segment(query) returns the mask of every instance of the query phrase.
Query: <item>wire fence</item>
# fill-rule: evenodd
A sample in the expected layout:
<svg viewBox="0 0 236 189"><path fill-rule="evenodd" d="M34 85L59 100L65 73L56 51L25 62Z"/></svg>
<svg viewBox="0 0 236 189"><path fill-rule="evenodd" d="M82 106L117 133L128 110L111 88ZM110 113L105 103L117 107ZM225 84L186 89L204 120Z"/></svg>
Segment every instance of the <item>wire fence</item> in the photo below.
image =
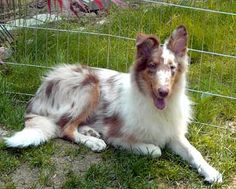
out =
<svg viewBox="0 0 236 189"><path fill-rule="evenodd" d="M193 61L191 61L189 78L190 82L189 91L200 98L215 97L220 101L222 99L226 100L231 104L236 104L236 94L236 44L234 32L230 25L235 26L236 14L234 9L220 10L207 8L206 3L196 3L196 1L148 1L150 0L135 1L131 3L133 12L126 11L126 16L122 18L117 17L120 11L125 11L121 8L115 8L110 10L118 12L114 14L112 13L110 17L106 15L85 14L81 14L79 21L71 20L72 15L66 11L63 13L56 7L50 16L48 12L46 1L11 1L11 5L6 6L8 0L2 1L0 12L1 28L4 27L15 39L13 47L17 47L21 44L24 62L18 58L18 53L13 54L12 58L5 60L5 65L14 66L14 69L23 68L21 72L25 72L27 68L38 69L47 69L62 62L70 62L68 63L81 62L93 66L101 66L101 61L103 61L102 67L117 69L123 71L127 71L130 64L133 60L135 34L140 32L154 33L162 37L166 37L166 33L162 32L161 26L168 30L179 20L191 22L190 25L194 25L195 20L202 23L201 27L206 27L206 29L199 28L199 38L196 37L198 28L189 31L190 35L189 53ZM5 83L3 94L8 94L22 96L32 96L35 89L29 90L20 90L14 86L14 80L2 78L0 82ZM227 129L235 133L235 128L228 127L225 123L212 124L211 122L202 122L195 119L195 123L223 129ZM104 49L96 49L96 43L104 43ZM70 43L77 44L77 49L70 49ZM0 38L0 45L3 46L8 41ZM187 13L189 18L183 18L179 16L183 13ZM137 17L136 13L141 8L143 14ZM50 55L51 49L55 50L53 58ZM230 64L230 69L225 70L225 64ZM226 30L219 29L225 23ZM169 15L170 20L162 21L166 19L166 15ZM70 58L76 53L76 60ZM116 21L110 22L108 18L112 18ZM62 38L63 38L64 49L61 45ZM227 42L222 41L222 34ZM1 30L0 36L3 36L3 28ZM215 22L213 27L210 22ZM154 25L153 19L157 20ZM228 24L232 19L233 23ZM51 39L53 44L49 44ZM28 56L33 56L33 58L28 58ZM210 62L207 66L205 62ZM216 75L216 70L220 71ZM228 120L233 120L231 116ZM228 3L234 3L232 0ZM8 87L9 84L14 87ZM200 18L197 16L201 14Z"/></svg>

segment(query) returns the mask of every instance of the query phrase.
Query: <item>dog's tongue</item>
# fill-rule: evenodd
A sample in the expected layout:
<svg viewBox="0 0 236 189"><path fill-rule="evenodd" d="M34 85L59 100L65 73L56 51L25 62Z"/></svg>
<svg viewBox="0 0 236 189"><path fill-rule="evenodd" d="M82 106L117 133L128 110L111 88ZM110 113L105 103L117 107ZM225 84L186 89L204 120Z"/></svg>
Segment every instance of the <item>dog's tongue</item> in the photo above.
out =
<svg viewBox="0 0 236 189"><path fill-rule="evenodd" d="M160 98L156 98L158 99L155 99L155 106L159 109L161 110L165 108L165 100Z"/></svg>

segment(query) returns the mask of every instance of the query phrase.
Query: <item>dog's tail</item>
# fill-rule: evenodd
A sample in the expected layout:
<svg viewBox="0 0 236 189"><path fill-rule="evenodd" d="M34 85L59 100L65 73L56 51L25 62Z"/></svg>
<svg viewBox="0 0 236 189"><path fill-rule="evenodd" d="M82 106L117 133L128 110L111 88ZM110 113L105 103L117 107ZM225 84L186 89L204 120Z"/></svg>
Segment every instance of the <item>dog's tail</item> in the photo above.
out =
<svg viewBox="0 0 236 189"><path fill-rule="evenodd" d="M21 148L33 145L34 146L36 146L47 141L52 138L55 138L58 134L58 128L56 124L51 120L48 118L42 116L36 115L29 115L31 116L27 117L26 116L25 127L22 131L15 133L12 137L6 138L4 138L5 142L8 147L17 147Z"/></svg>

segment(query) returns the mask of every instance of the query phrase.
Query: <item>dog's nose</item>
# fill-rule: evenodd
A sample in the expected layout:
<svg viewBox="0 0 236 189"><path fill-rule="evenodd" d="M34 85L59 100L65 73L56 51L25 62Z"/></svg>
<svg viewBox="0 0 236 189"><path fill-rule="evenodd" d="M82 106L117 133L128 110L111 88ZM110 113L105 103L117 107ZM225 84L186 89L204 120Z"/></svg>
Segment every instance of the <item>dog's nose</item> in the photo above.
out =
<svg viewBox="0 0 236 189"><path fill-rule="evenodd" d="M166 87L162 87L158 89L158 92L159 96L165 98L167 95L168 97L169 91L170 90Z"/></svg>

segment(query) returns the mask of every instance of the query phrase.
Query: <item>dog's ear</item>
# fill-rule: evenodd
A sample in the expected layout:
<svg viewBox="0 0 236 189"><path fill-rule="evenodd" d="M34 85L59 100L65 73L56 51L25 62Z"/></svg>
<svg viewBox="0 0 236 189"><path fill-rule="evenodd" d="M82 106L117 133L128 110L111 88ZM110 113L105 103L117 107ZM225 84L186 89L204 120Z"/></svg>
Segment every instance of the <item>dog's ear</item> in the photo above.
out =
<svg viewBox="0 0 236 189"><path fill-rule="evenodd" d="M146 59L146 58L150 57L151 53L152 53L153 49L157 48L159 45L159 41L155 36L151 35L139 34L136 39L137 54L137 58L142 58Z"/></svg>
<svg viewBox="0 0 236 189"><path fill-rule="evenodd" d="M188 36L187 31L185 26L181 25L174 30L172 34L169 38L167 42L167 48L173 52L176 56L183 57L187 52L187 44Z"/></svg>

